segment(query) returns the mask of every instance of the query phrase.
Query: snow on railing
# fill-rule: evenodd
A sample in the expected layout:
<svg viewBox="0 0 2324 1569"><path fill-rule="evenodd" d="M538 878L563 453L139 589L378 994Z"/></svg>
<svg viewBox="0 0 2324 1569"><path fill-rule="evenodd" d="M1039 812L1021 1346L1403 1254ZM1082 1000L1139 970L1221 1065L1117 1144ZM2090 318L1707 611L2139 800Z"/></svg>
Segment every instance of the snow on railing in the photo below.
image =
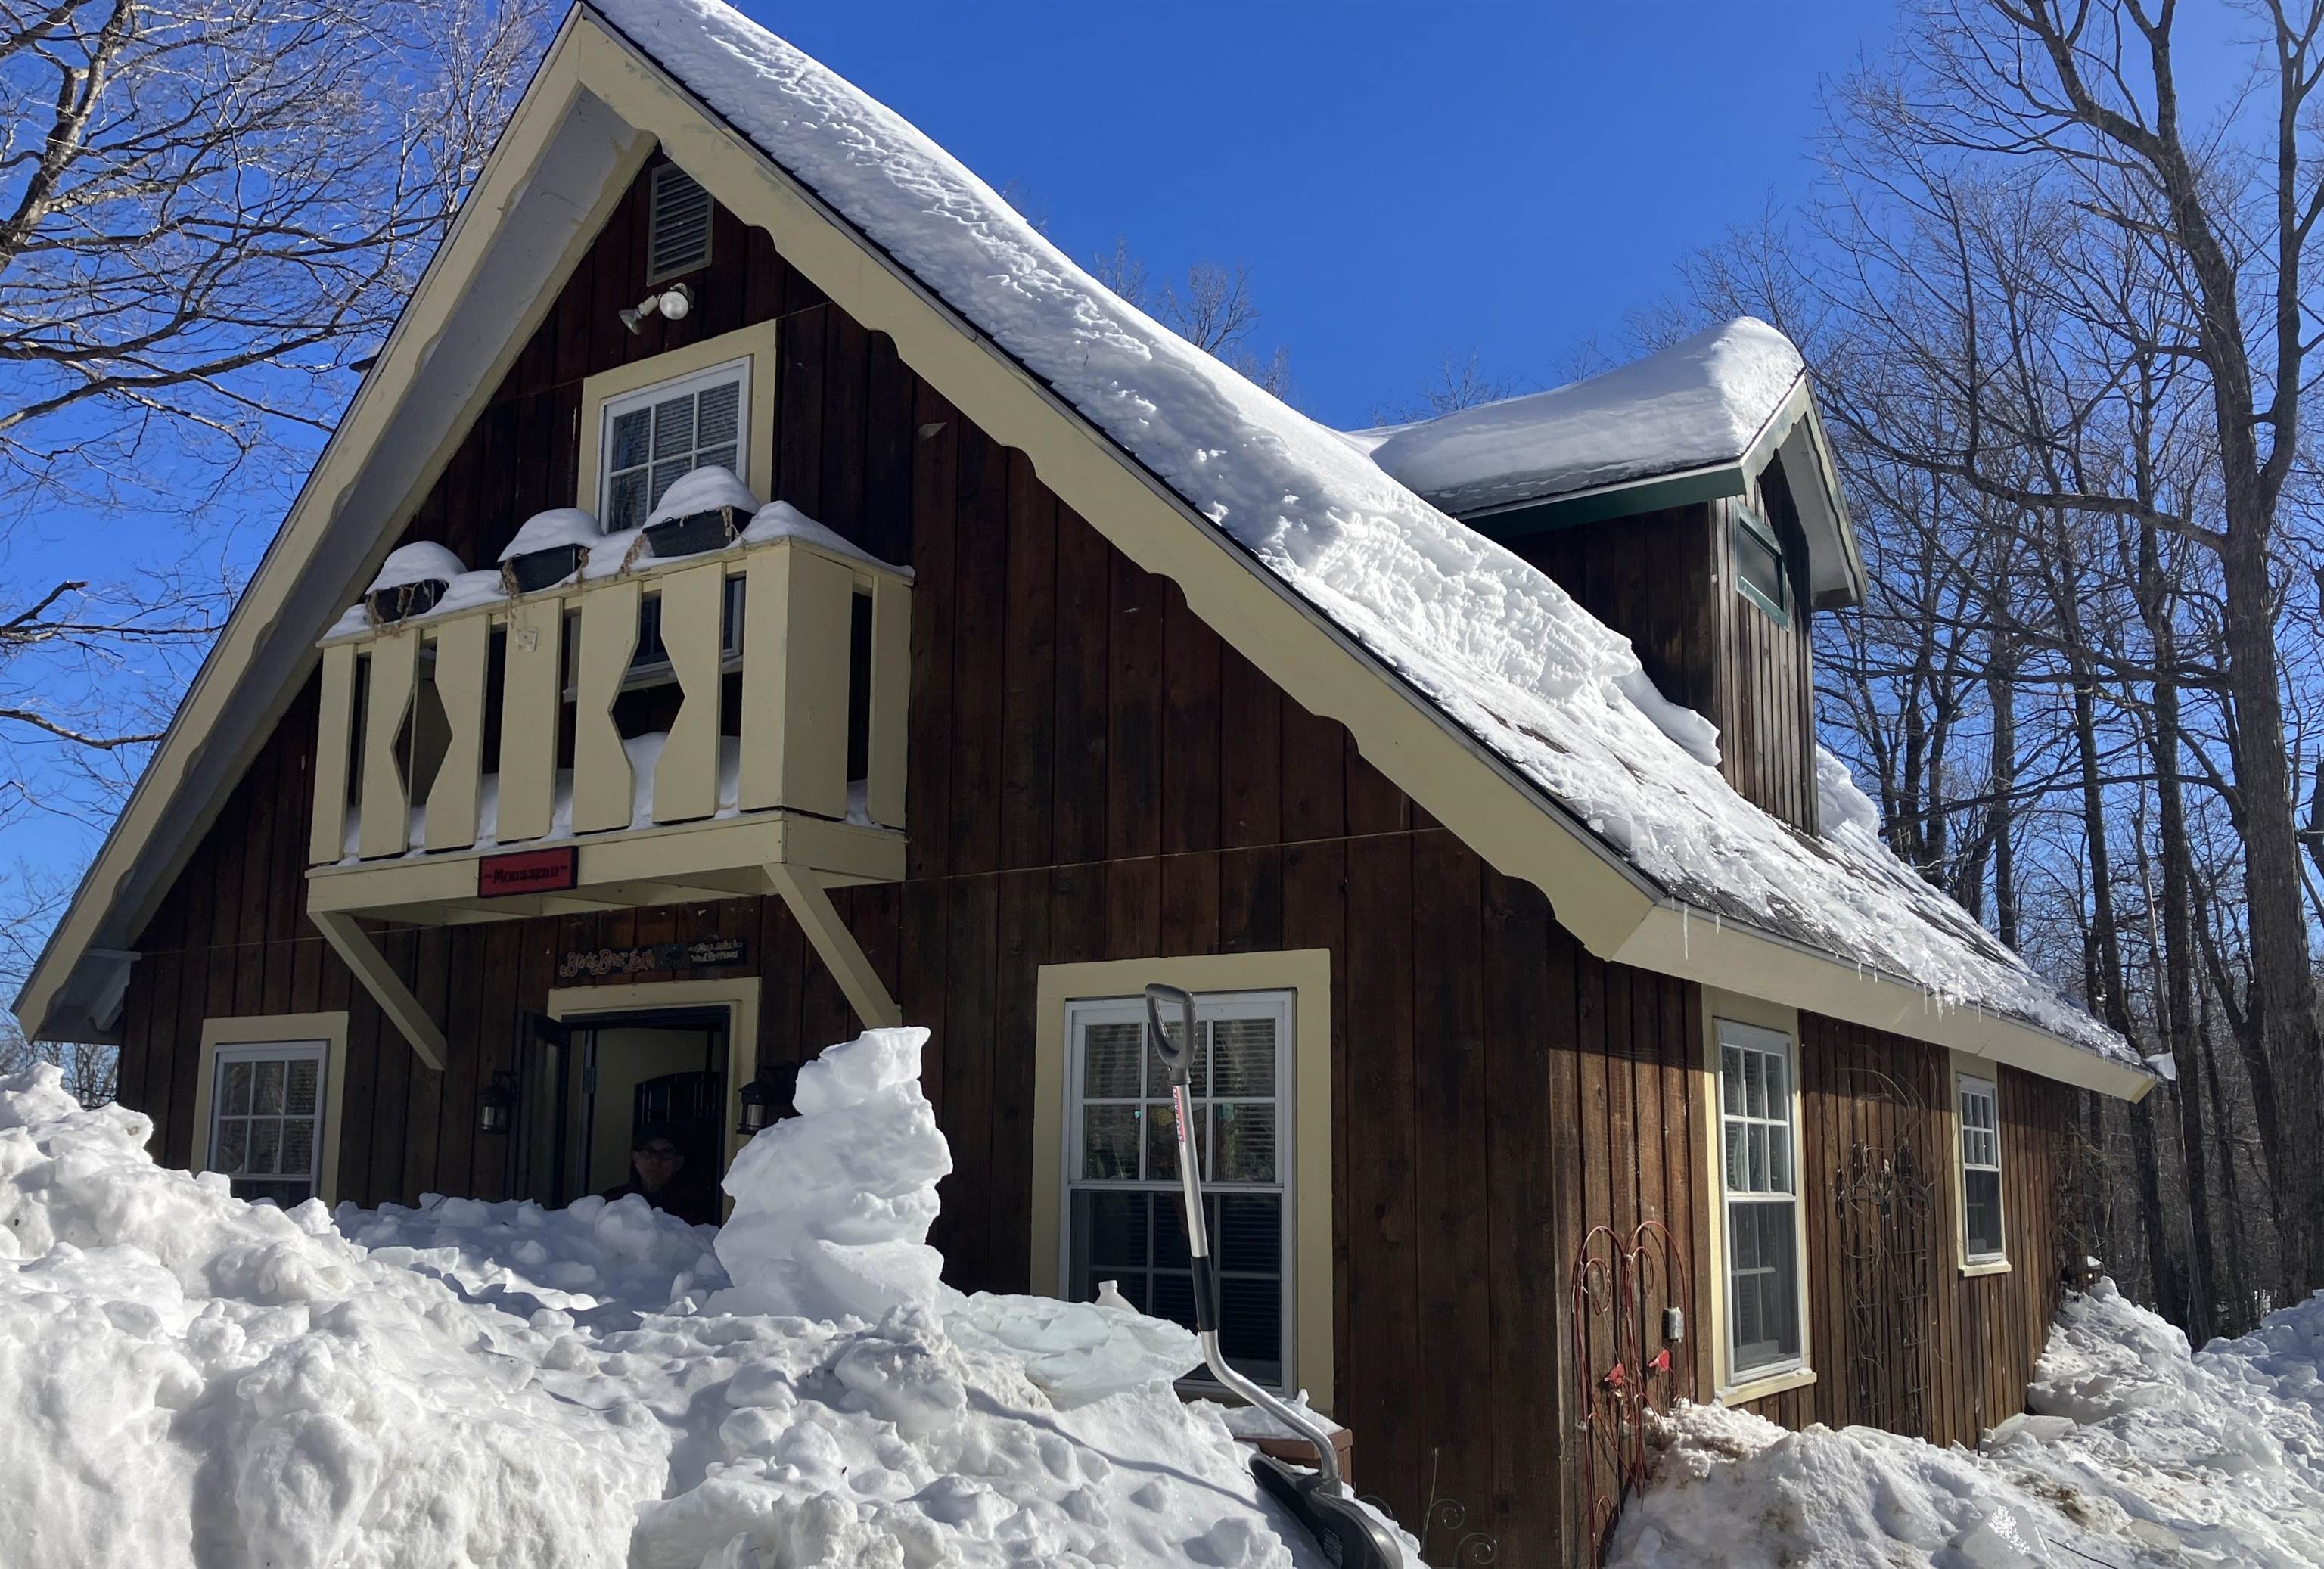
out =
<svg viewBox="0 0 2324 1569"><path fill-rule="evenodd" d="M604 575L584 573L532 594L447 605L401 622L340 627L324 640L310 864L513 844L775 809L902 828L909 652L909 575L788 531L671 560L647 558ZM628 707L654 706L667 733L626 735L617 699L644 693ZM739 702L725 701L728 677L739 677Z"/></svg>

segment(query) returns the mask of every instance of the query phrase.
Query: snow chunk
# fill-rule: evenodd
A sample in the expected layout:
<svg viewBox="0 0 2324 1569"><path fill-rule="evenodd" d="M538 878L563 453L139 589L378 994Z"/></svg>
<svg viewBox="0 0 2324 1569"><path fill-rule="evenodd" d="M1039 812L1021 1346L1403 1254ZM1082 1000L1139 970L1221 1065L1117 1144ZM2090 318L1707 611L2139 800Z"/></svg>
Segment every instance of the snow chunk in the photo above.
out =
<svg viewBox="0 0 2324 1569"><path fill-rule="evenodd" d="M911 578L910 568L884 561L804 514L787 502L777 501L758 511L738 537L738 545L757 545L782 538L797 539L829 552Z"/></svg>
<svg viewBox="0 0 2324 1569"><path fill-rule="evenodd" d="M1038 1297L977 1293L967 1297L947 1289L943 1306L945 1332L962 1346L1014 1358L1023 1363L1028 1376L1061 1407L1071 1407L1185 1375L1202 1366L1203 1355L1197 1337L1176 1323L1146 1316L1130 1308L1095 1303L1071 1303Z"/></svg>
<svg viewBox="0 0 2324 1569"><path fill-rule="evenodd" d="M366 594L431 581L449 585L466 572L458 557L438 542L421 540L401 546L391 551L366 590Z"/></svg>
<svg viewBox="0 0 2324 1569"><path fill-rule="evenodd" d="M1701 714L1666 699L1642 668L1617 679L1617 688L1673 742L1707 768L1716 769L1720 761L1718 728Z"/></svg>
<svg viewBox="0 0 2324 1569"><path fill-rule="evenodd" d="M604 540L595 515L582 509L564 506L537 512L524 521L496 559L503 563L517 556L575 543L593 550Z"/></svg>
<svg viewBox="0 0 2324 1569"><path fill-rule="evenodd" d="M1113 294L1024 221L995 191L888 108L718 0L599 0L598 13L1174 491L1181 501L1579 821L1602 823L1618 853L1673 898L1925 988L1934 1006L1974 1004L2018 1019L2127 1066L2137 1060L2119 1038L2061 998L1960 909L1856 841L1804 836L1750 805L1646 715L1624 689L1639 668L1634 652L1537 568L1444 514L1383 470L1363 447L1302 416ZM1609 392L1633 384L1695 409L1683 424L1720 454L1796 365L1764 324L1734 322L1623 379L1597 378L1609 432L1630 403Z"/></svg>
<svg viewBox="0 0 2324 1569"><path fill-rule="evenodd" d="M720 508L730 508L746 516L760 511L760 502L730 469L718 465L706 465L689 471L673 483L646 520L645 528Z"/></svg>
<svg viewBox="0 0 2324 1569"><path fill-rule="evenodd" d="M1407 425L1350 433L1381 469L1448 512L1461 514L1729 462L1743 457L1806 372L1801 354L1784 335L1762 320L1744 316L1717 326L1638 360L1551 391L1482 404Z"/></svg>

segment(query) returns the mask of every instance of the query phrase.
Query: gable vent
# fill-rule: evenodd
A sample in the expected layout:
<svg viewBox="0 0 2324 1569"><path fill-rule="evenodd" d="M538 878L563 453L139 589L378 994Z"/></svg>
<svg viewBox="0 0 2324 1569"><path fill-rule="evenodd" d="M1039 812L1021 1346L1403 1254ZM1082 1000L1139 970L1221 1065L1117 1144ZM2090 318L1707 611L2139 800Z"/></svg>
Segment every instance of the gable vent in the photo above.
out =
<svg viewBox="0 0 2324 1569"><path fill-rule="evenodd" d="M657 284L708 264L711 246L711 201L706 189L677 165L665 163L655 168L651 180L650 228L648 254L649 284Z"/></svg>

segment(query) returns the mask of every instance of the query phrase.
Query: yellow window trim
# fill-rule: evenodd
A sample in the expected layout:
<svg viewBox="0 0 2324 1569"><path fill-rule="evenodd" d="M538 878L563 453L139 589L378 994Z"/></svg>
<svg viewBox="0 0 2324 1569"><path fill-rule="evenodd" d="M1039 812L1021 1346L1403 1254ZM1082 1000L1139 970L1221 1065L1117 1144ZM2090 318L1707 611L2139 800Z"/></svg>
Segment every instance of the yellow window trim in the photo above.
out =
<svg viewBox="0 0 2324 1569"><path fill-rule="evenodd" d="M608 401L737 360L749 359L749 406L745 413L746 474L740 476L757 498L771 499L778 371L778 321L770 319L592 375L584 380L579 417L579 454L575 505L595 515L601 503L598 493L604 406Z"/></svg>
<svg viewBox="0 0 2324 1569"><path fill-rule="evenodd" d="M1709 1223L1702 1252L1709 1270L1709 1337L1714 1399L1719 1403L1739 1404L1815 1382L1805 1207L1810 1195L1800 1190L1801 1147L1803 1127L1802 1046L1797 1010L1762 999L1705 986L1702 992L1702 1064ZM1797 1287L1802 1347L1799 1363L1735 1382L1728 1341L1728 1282L1725 1256L1726 1202L1721 1117L1721 1075L1719 1024L1722 1020L1784 1034L1792 1043L1791 1084Z"/></svg>
<svg viewBox="0 0 2324 1569"><path fill-rule="evenodd" d="M217 1053L221 1047L308 1044L319 1041L326 1046L322 1124L316 1192L327 1206L337 1203L340 1141L347 1048L348 1013L342 1011L208 1018L203 1022L198 1050L189 1170L207 1171L212 1140L212 1100Z"/></svg>
<svg viewBox="0 0 2324 1569"><path fill-rule="evenodd" d="M727 978L555 988L549 992L545 1011L551 1020L725 1005L730 1011L725 1094L726 1109L723 1122L721 1177L739 1151L742 1141L735 1130L741 1121L741 1088L757 1074L758 1019L761 983L755 975Z"/></svg>
<svg viewBox="0 0 2324 1569"><path fill-rule="evenodd" d="M1997 1164L2000 1163L2001 1105L1999 1066L1996 1062L1954 1050L1948 1050L1948 1099L1943 1122L1950 1141L1951 1204L1958 1276L1963 1278L2010 1274L2013 1263L2007 1254L2008 1212L2005 1177L2000 1195L2004 1251L2001 1255L1982 1259L1970 1258L1966 1231L1966 1177L1960 1117L1960 1080L1968 1077L1991 1088L1995 1101Z"/></svg>
<svg viewBox="0 0 2324 1569"><path fill-rule="evenodd" d="M1311 1405L1328 1413L1334 1404L1330 951L1325 948L1044 965L1038 972L1030 1232L1031 1288L1038 1295L1058 1297L1066 1089L1066 1009L1070 1001L1138 996L1150 982L1175 985L1194 992L1287 991L1294 994L1294 1213L1293 1280L1296 1337L1293 1388L1306 1389Z"/></svg>

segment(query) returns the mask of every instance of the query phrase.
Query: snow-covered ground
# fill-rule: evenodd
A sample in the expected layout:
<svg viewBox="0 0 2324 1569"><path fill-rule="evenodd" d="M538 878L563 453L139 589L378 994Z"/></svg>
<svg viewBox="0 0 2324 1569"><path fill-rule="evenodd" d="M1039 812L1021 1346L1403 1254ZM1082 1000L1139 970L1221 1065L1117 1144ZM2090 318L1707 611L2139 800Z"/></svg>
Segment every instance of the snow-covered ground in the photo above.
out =
<svg viewBox="0 0 2324 1569"><path fill-rule="evenodd" d="M1947 1449L1866 1428L1789 1433L1751 1415L1702 1406L1683 1407L1668 1424L1654 1483L1624 1514L1609 1564L1629 1569L1720 1564L1880 1569L2013 1569L2030 1564L2316 1566L2324 1561L2324 1293L2268 1318L2253 1334L2190 1353L2181 1333L2101 1282L2089 1296L2068 1299L2027 1394L2031 1415L2014 1418L1980 1453Z"/></svg>
<svg viewBox="0 0 2324 1569"><path fill-rule="evenodd" d="M921 1031L896 1031L835 1048L800 1075L799 1117L760 1137L729 1181L742 1226L689 1228L628 1199L562 1210L438 1199L420 1210L279 1209L235 1199L223 1178L161 1169L144 1152L149 1120L122 1108L80 1109L48 1066L0 1083L0 1562L14 1569L97 1565L573 1566L740 1569L746 1565L1309 1565L1320 1556L1256 1487L1217 1407L1182 1403L1163 1381L1105 1394L1107 1382L1185 1357L1185 1333L1120 1310L954 1294L936 1285L924 1240L945 1152L917 1081Z"/></svg>

